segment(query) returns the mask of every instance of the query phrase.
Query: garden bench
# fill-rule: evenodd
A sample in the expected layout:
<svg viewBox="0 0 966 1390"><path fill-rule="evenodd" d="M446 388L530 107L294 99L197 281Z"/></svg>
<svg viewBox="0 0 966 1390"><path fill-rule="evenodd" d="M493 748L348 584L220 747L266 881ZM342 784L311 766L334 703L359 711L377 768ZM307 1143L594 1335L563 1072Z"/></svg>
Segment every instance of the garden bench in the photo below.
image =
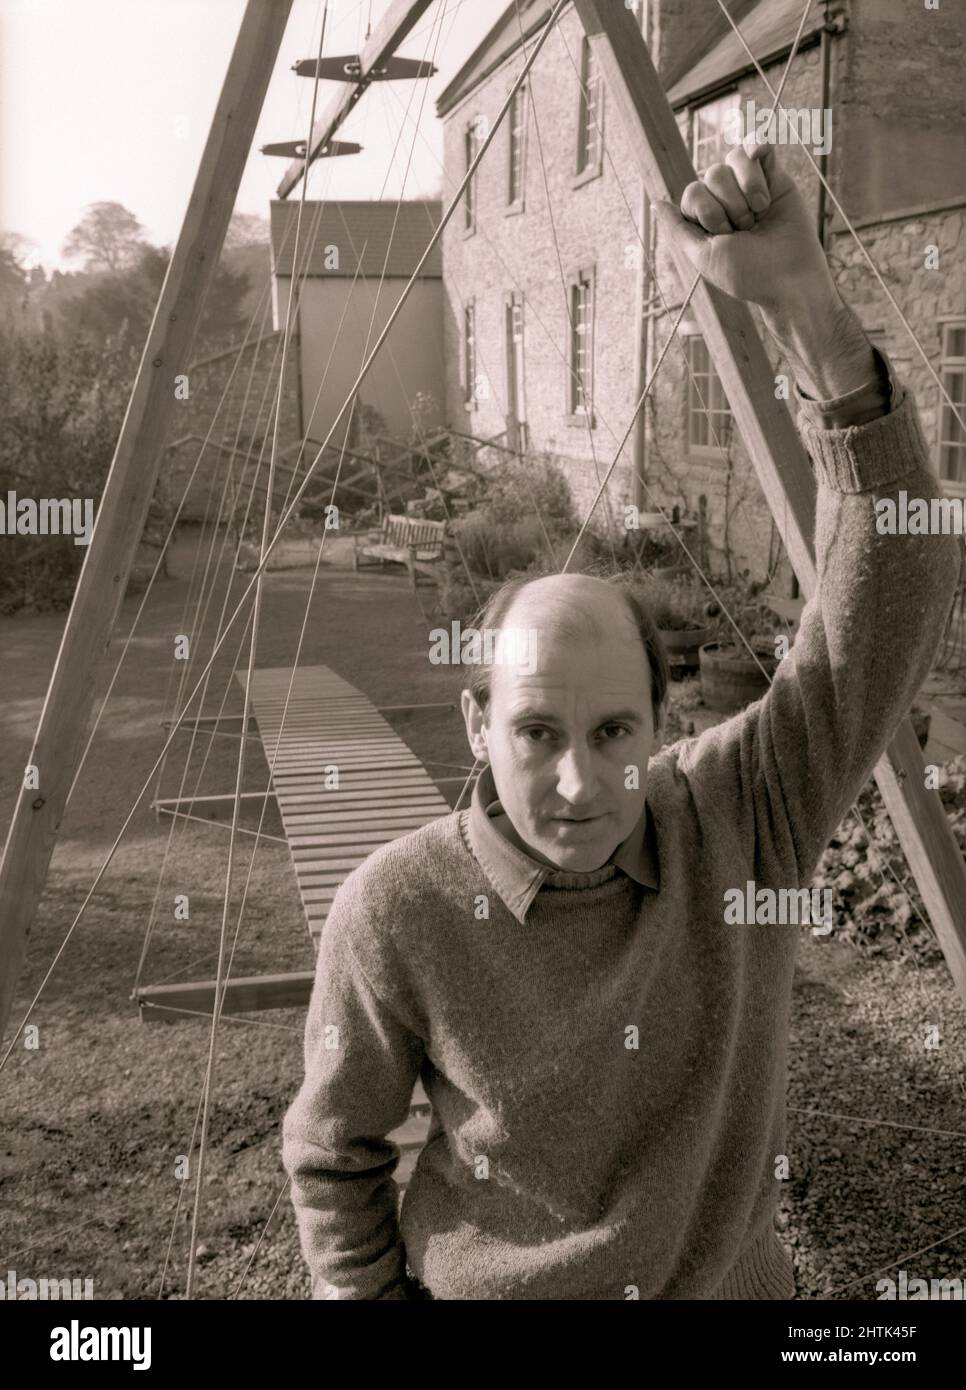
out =
<svg viewBox="0 0 966 1390"><path fill-rule="evenodd" d="M386 513L381 527L353 537L353 570L357 571L362 567L363 557L383 564L388 560L404 564L409 574L412 587L416 587L418 573L423 572L435 578L444 555L446 523L426 520L422 518Z"/></svg>

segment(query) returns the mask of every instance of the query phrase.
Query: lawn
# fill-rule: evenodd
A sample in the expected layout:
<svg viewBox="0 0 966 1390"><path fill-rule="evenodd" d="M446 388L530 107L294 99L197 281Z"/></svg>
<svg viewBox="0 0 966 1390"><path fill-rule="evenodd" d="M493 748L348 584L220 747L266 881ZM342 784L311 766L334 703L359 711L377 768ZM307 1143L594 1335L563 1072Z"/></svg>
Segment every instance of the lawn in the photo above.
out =
<svg viewBox="0 0 966 1390"><path fill-rule="evenodd" d="M150 807L152 785L91 904L45 986L31 1020L39 1027L39 1048L15 1047L0 1084L0 1269L25 1277L91 1277L96 1298L156 1298L183 1292L194 1182L179 1179L179 1156L190 1152L208 1049L206 1021L147 1028L130 1001L132 985L213 974L224 894L228 807L216 825L159 823ZM945 970L869 960L849 945L804 934L790 1048L789 1179L783 1184L780 1222L796 1261L799 1296L871 1299L884 1266L935 1279L966 1275L966 1233L916 1255L966 1223L966 1127L962 1062L966 1031L962 1009ZM279 1121L301 1077L301 1012L290 1009L221 1024L200 1221L196 1296L210 1298L241 1298L301 1298L309 1292L279 1158ZM175 639L182 632L193 539L188 532L172 556L172 574L154 592L60 833L13 1015L19 1023L125 817L161 750ZM458 700L460 675L427 660L431 586L414 595L400 574L325 568L311 609L301 663L328 663L380 705ZM0 821L9 817L59 640L63 615L38 615L0 621L4 676ZM236 975L311 968L312 953L285 845L266 842L258 850L232 969ZM290 663L303 617L309 572L300 569L267 577L258 665ZM417 754L441 777L471 763L460 713L437 710L386 715ZM217 737L197 741L185 790L226 791L233 786L238 743ZM227 712L241 710L240 689L229 677L237 641L230 638L215 667L205 708L212 712L228 687ZM176 795L190 738L179 733L164 771L161 795ZM244 788L264 790L267 769L258 741L252 742ZM253 842L247 837L236 868L235 914ZM137 598L126 599L117 633L123 638L137 609ZM174 920L174 895L188 894L190 919ZM100 690L107 686L119 645L101 667ZM248 805L241 824L255 829L259 811ZM273 809L263 829L278 836L281 827ZM926 1046L933 1024L939 1024L939 1046ZM160 892L157 879L167 843L168 858ZM461 783L443 785L452 805Z"/></svg>

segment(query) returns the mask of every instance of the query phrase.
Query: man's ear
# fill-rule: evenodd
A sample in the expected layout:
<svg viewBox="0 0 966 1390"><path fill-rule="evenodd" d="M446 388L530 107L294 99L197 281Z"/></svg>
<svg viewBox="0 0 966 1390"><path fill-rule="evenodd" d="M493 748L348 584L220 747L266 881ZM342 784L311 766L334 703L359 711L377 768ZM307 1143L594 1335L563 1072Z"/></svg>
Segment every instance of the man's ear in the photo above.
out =
<svg viewBox="0 0 966 1390"><path fill-rule="evenodd" d="M484 713L470 689L464 689L461 693L461 707L470 748L476 759L485 763L489 760L486 744L486 731Z"/></svg>

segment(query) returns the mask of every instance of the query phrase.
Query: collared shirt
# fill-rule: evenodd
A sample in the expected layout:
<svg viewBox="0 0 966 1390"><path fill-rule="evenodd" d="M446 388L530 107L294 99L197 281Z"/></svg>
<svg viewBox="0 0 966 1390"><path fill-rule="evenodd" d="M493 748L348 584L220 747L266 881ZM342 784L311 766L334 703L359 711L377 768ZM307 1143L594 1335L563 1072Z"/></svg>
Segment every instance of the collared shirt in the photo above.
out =
<svg viewBox="0 0 966 1390"><path fill-rule="evenodd" d="M530 905L549 876L553 875L556 882L566 881L567 872L540 863L507 839L497 826L494 818L504 813L496 788L491 767L487 764L480 773L473 791L468 816L468 831L473 852L493 887L508 910L523 926ZM608 861L644 887L656 892L659 887L659 865L653 822L645 805L632 831L611 855ZM587 876L573 873L574 880Z"/></svg>

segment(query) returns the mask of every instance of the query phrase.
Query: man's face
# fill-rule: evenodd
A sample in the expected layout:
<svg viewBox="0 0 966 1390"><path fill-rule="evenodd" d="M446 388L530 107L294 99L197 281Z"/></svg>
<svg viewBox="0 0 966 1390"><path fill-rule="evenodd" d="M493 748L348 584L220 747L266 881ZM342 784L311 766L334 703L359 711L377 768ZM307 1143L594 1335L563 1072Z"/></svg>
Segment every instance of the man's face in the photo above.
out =
<svg viewBox="0 0 966 1390"><path fill-rule="evenodd" d="M644 806L647 762L657 746L651 703L651 678L647 656L633 621L612 586L585 576L553 576L534 581L517 597L502 624L536 632L536 660L495 666L491 678L491 696L485 721L470 693L464 691L463 708L472 750L489 761L506 818L496 824L508 838L540 862L571 871L587 872L600 868L636 825Z"/></svg>

